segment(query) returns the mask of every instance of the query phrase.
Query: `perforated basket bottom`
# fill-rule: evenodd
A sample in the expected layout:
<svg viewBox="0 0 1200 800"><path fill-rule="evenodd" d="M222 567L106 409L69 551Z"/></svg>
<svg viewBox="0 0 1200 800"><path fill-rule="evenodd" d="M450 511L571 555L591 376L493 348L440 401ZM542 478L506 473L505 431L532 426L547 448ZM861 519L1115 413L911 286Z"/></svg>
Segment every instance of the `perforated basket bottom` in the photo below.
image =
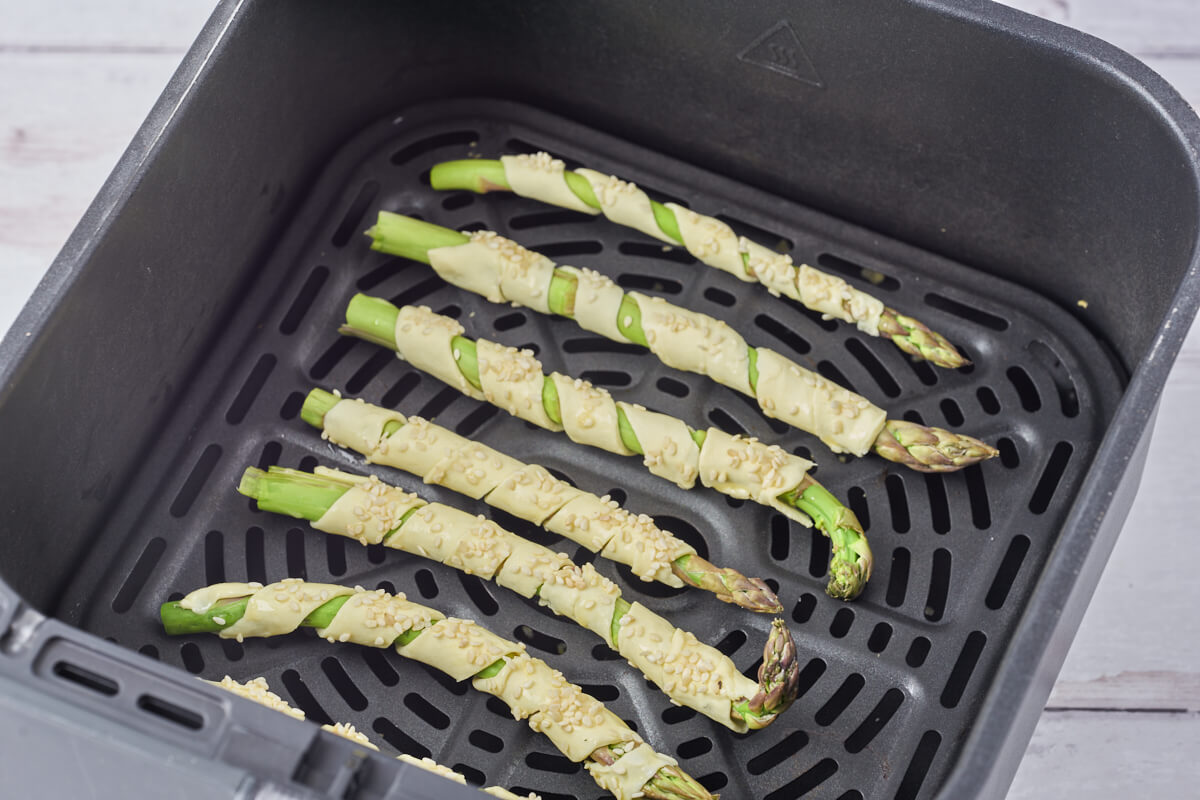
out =
<svg viewBox="0 0 1200 800"><path fill-rule="evenodd" d="M503 705L390 652L327 644L308 633L238 644L212 637L167 638L156 623L158 603L209 582L296 577L392 589L521 641L601 700L710 788L733 798L909 798L932 795L952 764L1121 391L1107 357L1069 314L1025 290L537 111L505 103L458 101L421 107L368 129L337 154L247 294L96 546L59 612L88 630L207 678L262 676L316 722L350 721L386 748L439 759L477 781L535 790L547 798L593 798L601 794L585 773L507 713ZM742 737L675 706L590 634L503 590L431 562L321 534L288 519L258 512L233 489L247 464L364 469L360 459L325 442L297 417L303 396L314 384L429 418L522 458L544 463L589 490L612 495L695 544L704 555L776 583L802 657L801 698L779 723ZM587 335L570 321L489 303L447 285L425 266L371 252L361 232L382 208L461 228L492 228L563 263L595 267L623 284L723 318L757 344L768 345L877 401L898 416L971 432L999 446L1001 457L958 474L924 477L871 457L841 462L812 438L762 416L751 401L697 376L668 370L644 351ZM346 301L359 290L458 316L470 333L535 350L546 364L683 419L761 437L819 461L818 478L855 510L869 533L878 566L864 597L850 605L823 595L829 547L822 537L767 511L702 489L687 493L646 474L638 461L585 449L465 398L368 343L337 336ZM866 286L961 344L976 366L953 372L910 361L888 342L865 337L614 224L511 196L436 193L428 187L428 168L438 160L536 149L634 180L651 192L718 215L738 230ZM770 618L725 606L704 593L642 584L621 567L598 562L626 591L730 655L750 675L757 667ZM589 560L576 545L404 474L383 470L383 478L434 499L489 514L523 535Z"/></svg>

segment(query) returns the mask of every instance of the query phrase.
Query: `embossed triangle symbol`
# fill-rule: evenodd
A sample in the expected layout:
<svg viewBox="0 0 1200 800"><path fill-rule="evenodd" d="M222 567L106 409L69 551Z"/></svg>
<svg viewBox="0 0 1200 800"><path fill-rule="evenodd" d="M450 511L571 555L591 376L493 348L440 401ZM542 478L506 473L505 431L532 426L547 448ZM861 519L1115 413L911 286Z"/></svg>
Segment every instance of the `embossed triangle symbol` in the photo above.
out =
<svg viewBox="0 0 1200 800"><path fill-rule="evenodd" d="M823 81L789 22L782 20L757 38L738 55L738 59L820 88L824 87Z"/></svg>

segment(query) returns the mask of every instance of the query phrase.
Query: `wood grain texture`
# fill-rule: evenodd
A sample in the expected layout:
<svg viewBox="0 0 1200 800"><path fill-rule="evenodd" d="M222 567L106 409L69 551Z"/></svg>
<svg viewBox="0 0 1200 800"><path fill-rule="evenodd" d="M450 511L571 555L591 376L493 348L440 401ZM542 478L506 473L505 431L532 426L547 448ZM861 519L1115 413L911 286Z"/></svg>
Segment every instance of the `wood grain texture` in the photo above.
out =
<svg viewBox="0 0 1200 800"><path fill-rule="evenodd" d="M1194 409L1200 408L1200 333L1194 328L1167 385L1141 491L1084 620L1009 796L1014 800L1045 798L1195 796L1200 736L1200 588L1195 565L1200 558L1194 499L1200 498L1200 472L1192 463ZM212 9L213 0L58 0L52 4L0 0L0 261L0 329L7 328L138 127ZM1138 56L1173 84L1192 106L1200 108L1200 4L1195 0L1009 0L1007 4L1092 33Z"/></svg>

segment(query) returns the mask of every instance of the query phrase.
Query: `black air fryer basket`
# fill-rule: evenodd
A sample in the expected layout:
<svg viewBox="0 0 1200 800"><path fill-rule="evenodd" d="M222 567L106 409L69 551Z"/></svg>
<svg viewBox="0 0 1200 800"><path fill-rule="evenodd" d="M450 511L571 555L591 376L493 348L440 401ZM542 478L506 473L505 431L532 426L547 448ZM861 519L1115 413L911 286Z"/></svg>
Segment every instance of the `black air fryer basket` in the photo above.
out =
<svg viewBox="0 0 1200 800"><path fill-rule="evenodd" d="M437 758L479 784L500 784L558 799L599 796L588 775L486 697L387 651L334 648L310 635L237 642L161 634L157 605L208 582L296 578L390 588L516 639L599 698L714 791L731 798L1003 797L1138 486L1159 393L1196 307L1200 124L1174 92L1142 65L1099 41L985 2L541 3L223 2L0 350L4 536L0 540L0 703L21 733L0 733L18 780L70 787L85 779L116 796L169 782L183 796L471 797L472 793L208 687L189 677L261 676L318 722L349 721L392 750ZM326 536L257 509L233 490L246 465L367 467L298 420L303 394L317 385L438 421L649 514L712 558L774 581L801 653L802 697L765 731L739 736L669 702L588 633L509 593L431 562ZM463 229L492 228L563 263L597 267L623 284L708 313L910 419L969 432L999 446L999 458L954 474L921 476L874 458L839 460L817 445L818 478L860 515L874 548L877 569L862 599L848 604L824 596L828 542L766 509L648 479L637 461L585 450L468 399L371 345L336 334L347 299L358 290L456 315L472 334L535 349L544 363L700 425L753 434L807 456L812 438L767 419L746 399L559 320L489 303L444 284L427 266L371 252L362 231L382 208ZM439 160L545 150L677 199L871 290L960 343L975 365L940 371L623 228L512 196L433 192L427 170ZM665 590L600 559L595 565L638 599L720 648L752 675L771 619L722 606L703 593ZM383 469L385 480L494 518L527 537L559 547L558 537L406 475ZM83 767L63 770L45 751L70 745Z"/></svg>

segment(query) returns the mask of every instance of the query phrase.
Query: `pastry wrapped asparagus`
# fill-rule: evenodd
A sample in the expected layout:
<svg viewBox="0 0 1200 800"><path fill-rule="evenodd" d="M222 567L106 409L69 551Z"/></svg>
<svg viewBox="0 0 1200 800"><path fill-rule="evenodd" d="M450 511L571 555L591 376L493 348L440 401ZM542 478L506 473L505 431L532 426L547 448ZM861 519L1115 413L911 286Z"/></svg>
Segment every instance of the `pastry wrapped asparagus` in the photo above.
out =
<svg viewBox="0 0 1200 800"><path fill-rule="evenodd" d="M623 600L618 586L597 572L591 564L577 566L565 555L514 534L491 521L444 504L426 502L418 496L369 477L318 467L315 474L273 466L269 471L247 468L239 487L241 493L255 499L260 509L308 520L316 530L425 557L488 580L538 602L596 634L654 681L675 703L692 708L737 732L766 727L794 701L798 676L795 647L790 633L780 619L773 624L764 652L761 686L741 674L730 658L641 605ZM683 679L671 664L689 664L690 678Z"/></svg>
<svg viewBox="0 0 1200 800"><path fill-rule="evenodd" d="M331 642L348 642L378 648L394 647L400 655L426 664L458 680L472 679L473 686L506 702L516 719L528 719L531 728L546 735L561 752L573 761L582 761L596 783L620 800L643 797L661 800L711 800L714 796L678 767L674 760L658 753L614 714L540 659L529 656L521 644L503 639L470 621L447 618L434 609L408 602L403 595L288 579L264 587L255 583L222 583L202 588L161 607L161 620L168 635L215 632L224 638L264 637L290 633L302 626L316 628L318 635Z"/></svg>
<svg viewBox="0 0 1200 800"><path fill-rule="evenodd" d="M783 609L773 591L759 578L748 578L730 567L717 567L697 554L692 546L654 524L648 515L633 515L607 496L590 494L554 477L542 466L522 462L481 443L474 442L429 421L315 389L305 398L301 418L322 431L322 437L363 454L368 461L400 469L420 476L426 483L445 486L539 525L613 561L625 564L643 581L655 581L677 588L687 585L714 593L719 599L756 612L778 613Z"/></svg>
<svg viewBox="0 0 1200 800"><path fill-rule="evenodd" d="M369 232L373 249L429 263L446 281L496 302L509 302L574 319L585 329L615 341L645 346L668 366L709 376L719 383L754 398L765 414L818 436L832 451L862 456L871 452L922 472L950 472L998 455L995 449L973 437L902 420L888 419L884 409L768 348L749 346L743 337L726 323L652 296L623 290L608 278L592 270L554 264L548 259L488 230L466 234L383 210Z"/></svg>
<svg viewBox="0 0 1200 800"><path fill-rule="evenodd" d="M919 321L884 305L880 300L847 284L844 280L806 265L795 265L789 256L735 234L727 224L674 203L662 204L652 200L636 185L590 169L566 170L563 162L543 152L530 155L507 155L498 160L466 160L445 162L435 165L429 178L434 189L459 189L477 192L506 191L587 214L604 214L609 220L634 228L671 245L681 245L699 261L748 282L758 281L775 296L784 295L825 316L852 323L868 335L887 338L907 354L952 369L970 363L949 341Z"/></svg>
<svg viewBox="0 0 1200 800"><path fill-rule="evenodd" d="M221 681L205 681L230 692L300 720L305 720L305 713L300 709L292 706L272 691L264 678L258 677L241 684L229 676L225 676ZM466 784L466 777L428 758L417 758L407 754L402 754L397 757L400 761L439 775L460 784ZM321 729L355 742L372 750L380 750L367 736L345 722L331 725L323 725ZM540 796L533 794L521 797L497 785L480 789L483 793L507 800L541 800Z"/></svg>
<svg viewBox="0 0 1200 800"><path fill-rule="evenodd" d="M716 428L698 432L679 419L624 402L615 402L609 393L584 381L556 373L546 376L533 354L484 340L467 339L459 322L422 307L397 308L386 301L359 295L351 301L342 331L391 348L415 367L429 373L471 397L491 403L524 420L553 431L564 431L571 440L622 455L641 454L649 472L691 489L697 480L727 495L764 504L805 525L814 524L831 539L830 577L826 592L834 597L850 600L862 593L874 563L863 529L854 514L807 474L813 463L752 438L732 436Z"/></svg>

